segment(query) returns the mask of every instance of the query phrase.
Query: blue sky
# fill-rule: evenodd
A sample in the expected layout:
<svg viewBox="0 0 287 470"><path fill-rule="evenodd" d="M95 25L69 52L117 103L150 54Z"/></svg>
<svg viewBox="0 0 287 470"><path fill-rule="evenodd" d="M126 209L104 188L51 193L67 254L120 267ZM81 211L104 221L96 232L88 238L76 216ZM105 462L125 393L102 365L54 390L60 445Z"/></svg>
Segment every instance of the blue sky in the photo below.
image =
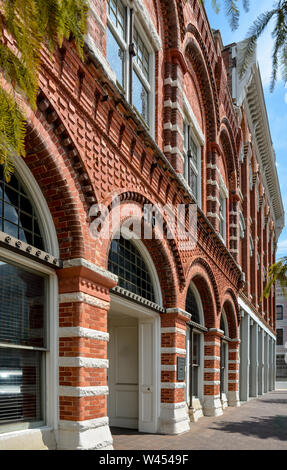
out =
<svg viewBox="0 0 287 470"><path fill-rule="evenodd" d="M272 24L261 37L258 42L257 53L264 91L272 139L277 161L277 168L281 189L282 197L286 214L287 214L287 88L284 87L283 81L278 81L274 91L270 94L270 81L272 66L271 58L272 54L272 40L271 36ZM220 12L216 14L211 5L213 0L205 0L205 6L211 27L221 31L222 38L225 45L245 39L248 30L253 21L260 13L271 9L273 4L273 0L250 0L250 9L248 13L241 11L240 22L239 28L232 32L224 12L224 0L216 0L221 7ZM287 256L287 226L283 231L279 240L278 246L277 257ZM243 2L239 0L239 4Z"/></svg>

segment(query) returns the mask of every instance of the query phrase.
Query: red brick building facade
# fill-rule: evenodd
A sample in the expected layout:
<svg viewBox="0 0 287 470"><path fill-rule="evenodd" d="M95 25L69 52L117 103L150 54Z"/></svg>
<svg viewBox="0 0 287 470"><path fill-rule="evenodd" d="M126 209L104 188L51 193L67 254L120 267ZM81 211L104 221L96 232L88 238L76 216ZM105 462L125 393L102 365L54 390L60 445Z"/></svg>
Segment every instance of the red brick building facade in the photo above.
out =
<svg viewBox="0 0 287 470"><path fill-rule="evenodd" d="M16 264L24 272L31 270L45 279L47 290L40 295L47 307L39 313L46 319L45 347L38 351L46 365L32 394L33 410L25 414L25 371L33 382L25 361L38 371L33 359L13 359L9 370L17 370L22 378L17 394L22 396L18 420L7 412L0 441L0 448L18 447L97 448L108 449L113 446L109 425L132 427L147 432L174 434L187 431L191 421L202 415L217 416L227 406L239 406L239 361L241 306L238 293L266 331L275 334L275 299L261 301L265 272L274 259L277 239L276 222L283 214L279 188L271 202L265 179L261 177L245 105L236 106L232 89L233 58L229 48L224 49L219 34L211 31L204 9L197 0L105 1L92 0L84 64L80 59L71 40L52 56L44 51L37 112L28 109L27 158L16 164L16 177L22 186L12 190L22 198L24 189L37 213L43 246L30 241L22 217L17 233L7 226L3 215L0 255L3 267ZM168 239L167 234L169 222L164 214L164 239L129 241L91 237L91 225L96 214L91 212L93 204L104 204L110 211L115 193L119 197L123 213L117 229L133 214L134 222L145 223L144 205L186 207L185 221L188 225L188 206L197 203L196 246L184 250L179 239ZM24 289L22 295L28 299L25 312L31 328L33 297ZM28 421L33 429L23 430L20 423ZM38 240L34 222L32 236ZM3 364L8 357L3 346ZM42 394L38 405L36 393Z"/></svg>

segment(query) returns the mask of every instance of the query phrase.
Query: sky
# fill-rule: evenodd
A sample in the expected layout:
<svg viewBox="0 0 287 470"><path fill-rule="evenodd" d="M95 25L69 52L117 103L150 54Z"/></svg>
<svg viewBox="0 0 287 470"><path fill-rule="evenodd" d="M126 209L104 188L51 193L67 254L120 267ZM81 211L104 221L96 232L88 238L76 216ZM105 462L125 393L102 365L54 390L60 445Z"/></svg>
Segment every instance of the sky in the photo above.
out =
<svg viewBox="0 0 287 470"><path fill-rule="evenodd" d="M282 198L285 210L287 223L287 88L282 80L278 81L272 94L270 91L270 80L272 68L272 49L273 41L271 35L272 23L266 32L259 38L257 48L257 57L260 69L264 92L272 140L276 156L278 176L281 188ZM216 13L212 7L212 0L205 0L205 7L211 27L221 31L223 43L225 45L245 39L249 28L260 13L271 9L273 5L273 0L250 0L250 9L247 13L241 8L239 28L235 31L231 31L224 9L224 0L216 0L221 7L219 13ZM277 257L287 256L287 226L283 230L278 242ZM242 5L242 1L238 0L238 4Z"/></svg>

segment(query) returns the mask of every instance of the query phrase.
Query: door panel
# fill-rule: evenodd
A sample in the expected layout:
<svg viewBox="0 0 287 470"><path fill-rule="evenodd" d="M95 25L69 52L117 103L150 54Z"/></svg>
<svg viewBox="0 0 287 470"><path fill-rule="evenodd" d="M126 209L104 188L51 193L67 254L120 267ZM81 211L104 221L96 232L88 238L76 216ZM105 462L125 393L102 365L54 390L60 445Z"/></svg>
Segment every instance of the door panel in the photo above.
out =
<svg viewBox="0 0 287 470"><path fill-rule="evenodd" d="M154 344L153 337L154 333L153 322L139 321L139 355L140 359L139 378L139 432L156 432L155 428L154 415L155 417L154 400Z"/></svg>
<svg viewBox="0 0 287 470"><path fill-rule="evenodd" d="M110 326L110 350L109 385L110 389L109 408L110 424L113 426L136 429L138 428L138 416L139 412L138 407L139 398L138 387L138 327L135 325L131 326Z"/></svg>

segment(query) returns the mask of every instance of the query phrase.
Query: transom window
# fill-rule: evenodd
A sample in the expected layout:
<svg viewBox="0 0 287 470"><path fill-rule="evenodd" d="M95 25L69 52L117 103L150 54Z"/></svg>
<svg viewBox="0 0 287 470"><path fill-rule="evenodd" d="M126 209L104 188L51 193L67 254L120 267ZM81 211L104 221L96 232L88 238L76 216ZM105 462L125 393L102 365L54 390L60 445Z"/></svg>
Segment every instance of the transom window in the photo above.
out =
<svg viewBox="0 0 287 470"><path fill-rule="evenodd" d="M116 75L117 84L126 96L127 99L148 128L151 126L152 75L153 65L151 49L147 40L141 30L137 17L133 20L133 11L120 0L107 0L107 59Z"/></svg>
<svg viewBox="0 0 287 470"><path fill-rule="evenodd" d="M276 309L277 320L283 320L283 307L282 305L278 305L277 304Z"/></svg>
<svg viewBox="0 0 287 470"><path fill-rule="evenodd" d="M25 190L18 180L14 173L9 183L6 182L4 178L2 165L0 167L0 215L1 231L2 231L20 240L36 247L40 249L44 249L44 245L35 209L28 196Z"/></svg>
<svg viewBox="0 0 287 470"><path fill-rule="evenodd" d="M253 239L250 235L249 243L250 247L250 257L253 257L254 251L254 246Z"/></svg>
<svg viewBox="0 0 287 470"><path fill-rule="evenodd" d="M198 306L195 296L191 288L189 286L187 293L186 300L186 304L185 309L187 312L191 314L191 320L196 323L199 324L200 324L200 318Z"/></svg>
<svg viewBox="0 0 287 470"><path fill-rule="evenodd" d="M185 177L192 192L196 200L199 201L200 197L200 167L201 163L200 154L200 148L196 141L192 132L191 125L184 123L184 147L185 169Z"/></svg>
<svg viewBox="0 0 287 470"><path fill-rule="evenodd" d="M118 284L121 287L142 297L153 302L155 302L154 290L150 274L142 255L132 242L122 237L119 240L115 239L112 242L109 254L108 269L119 277Z"/></svg>
<svg viewBox="0 0 287 470"><path fill-rule="evenodd" d="M243 239L244 239L245 235L245 231L246 227L244 218L242 212L240 212L240 218L239 222L240 226L240 238Z"/></svg>

